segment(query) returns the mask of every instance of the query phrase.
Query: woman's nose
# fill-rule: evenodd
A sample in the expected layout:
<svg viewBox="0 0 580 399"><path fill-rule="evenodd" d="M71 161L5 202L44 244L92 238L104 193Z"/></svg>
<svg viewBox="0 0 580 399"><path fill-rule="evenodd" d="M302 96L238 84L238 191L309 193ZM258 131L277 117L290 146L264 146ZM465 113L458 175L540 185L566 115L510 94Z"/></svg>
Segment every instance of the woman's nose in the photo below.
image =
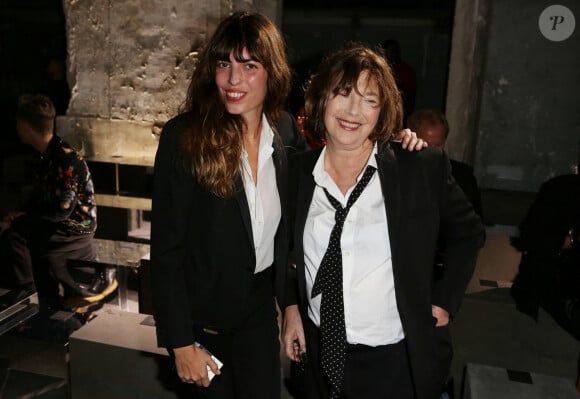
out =
<svg viewBox="0 0 580 399"><path fill-rule="evenodd" d="M347 112L351 114L355 115L358 113L360 105L360 98L352 93L352 91L348 98L347 103Z"/></svg>
<svg viewBox="0 0 580 399"><path fill-rule="evenodd" d="M229 83L232 85L236 85L240 83L243 79L243 73L241 67L242 66L232 65L232 66L230 70Z"/></svg>

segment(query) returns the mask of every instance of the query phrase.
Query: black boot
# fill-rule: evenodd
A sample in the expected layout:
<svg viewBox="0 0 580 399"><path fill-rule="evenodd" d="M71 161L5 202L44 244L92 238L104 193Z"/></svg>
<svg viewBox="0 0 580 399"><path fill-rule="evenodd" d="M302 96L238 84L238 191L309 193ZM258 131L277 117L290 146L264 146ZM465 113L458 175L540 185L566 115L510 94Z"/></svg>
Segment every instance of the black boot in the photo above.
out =
<svg viewBox="0 0 580 399"><path fill-rule="evenodd" d="M73 286L68 285L63 283L64 289L64 298L74 298L81 297L81 298L94 296L94 294L86 284L77 283Z"/></svg>
<svg viewBox="0 0 580 399"><path fill-rule="evenodd" d="M110 288L114 284L116 276L116 267L107 267L96 272L90 285L89 290L93 295L97 295L102 293Z"/></svg>

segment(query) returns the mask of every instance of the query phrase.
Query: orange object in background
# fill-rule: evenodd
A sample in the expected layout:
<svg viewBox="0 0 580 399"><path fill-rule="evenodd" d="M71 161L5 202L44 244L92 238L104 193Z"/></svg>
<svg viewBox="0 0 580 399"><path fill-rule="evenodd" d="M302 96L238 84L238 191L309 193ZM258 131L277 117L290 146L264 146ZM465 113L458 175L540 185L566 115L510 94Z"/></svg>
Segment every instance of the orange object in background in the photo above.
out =
<svg viewBox="0 0 580 399"><path fill-rule="evenodd" d="M323 146L326 144L326 140L321 142L313 138L310 133L306 130L304 126L304 122L306 118L305 109L304 107L300 107L297 113L296 118L297 123L301 133L305 138L309 147L312 149L318 148Z"/></svg>

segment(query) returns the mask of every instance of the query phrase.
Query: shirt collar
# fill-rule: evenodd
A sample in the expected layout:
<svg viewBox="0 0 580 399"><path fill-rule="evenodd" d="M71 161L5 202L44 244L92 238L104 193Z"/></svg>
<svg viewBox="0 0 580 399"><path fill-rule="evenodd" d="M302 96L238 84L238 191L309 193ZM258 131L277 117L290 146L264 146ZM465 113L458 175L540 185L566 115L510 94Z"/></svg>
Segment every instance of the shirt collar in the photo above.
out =
<svg viewBox="0 0 580 399"><path fill-rule="evenodd" d="M322 150L315 165L313 169L312 174L316 183L321 186L326 187L328 186L328 179L331 179L330 175L325 171L324 166L325 155L327 150L326 145ZM357 182L359 181L367 167L369 165L377 168L376 156L378 153L378 147L375 141L373 148L371 155L370 155L366 165L361 172L361 173L357 178Z"/></svg>
<svg viewBox="0 0 580 399"><path fill-rule="evenodd" d="M259 154L263 153L267 156L273 152L273 146L274 134L273 130L264 114L262 114L261 128L259 148ZM246 148L242 148L242 155L247 158L247 153L245 149Z"/></svg>
<svg viewBox="0 0 580 399"><path fill-rule="evenodd" d="M273 130L268 122L268 121L264 114L262 114L262 125L260 141L260 152L267 148L271 149L270 154L273 150L272 145L273 147L274 134Z"/></svg>

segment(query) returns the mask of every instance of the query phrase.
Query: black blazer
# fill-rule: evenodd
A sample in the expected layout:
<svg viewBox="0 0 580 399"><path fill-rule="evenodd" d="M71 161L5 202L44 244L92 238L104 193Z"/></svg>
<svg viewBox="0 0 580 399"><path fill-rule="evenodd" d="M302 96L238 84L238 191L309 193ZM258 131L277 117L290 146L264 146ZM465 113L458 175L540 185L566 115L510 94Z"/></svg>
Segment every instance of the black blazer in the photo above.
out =
<svg viewBox="0 0 580 399"><path fill-rule="evenodd" d="M248 294L256 262L249 210L241 178L236 183L239 189L232 199L223 199L215 196L198 183L193 175L183 167L178 158L181 137L186 126L188 115L183 114L167 122L161 135L155 161L151 235L152 284L158 345L170 348L185 346L193 343L192 320L228 329L240 326L244 300ZM276 169L276 177L281 203L282 217L275 239L275 292L282 307L283 285L287 268L287 165L286 152L281 137L293 147L303 149L295 121L289 114L284 113L274 128L281 134L275 136L273 157Z"/></svg>
<svg viewBox="0 0 580 399"><path fill-rule="evenodd" d="M465 163L456 160L450 159L452 174L454 178L473 206L476 213L483 219L481 196L477 181L472 167Z"/></svg>
<svg viewBox="0 0 580 399"><path fill-rule="evenodd" d="M377 155L378 171L381 180L389 231L397 305L408 344L410 360L418 398L437 398L448 371L451 357L450 339L447 327L434 328L435 322L431 312L431 303L447 310L452 315L457 311L474 268L478 251L483 242L484 232L480 219L450 174L449 161L441 150L428 148L416 153L402 150L399 144L390 143L383 146ZM291 213L294 218L293 232L294 250L296 261L297 297L292 297L293 291L288 287L287 304L298 303L303 318L308 317L303 246L303 232L315 185L312 174L313 168L320 154L320 149L293 156L290 161L290 173ZM434 280L434 259L440 232L448 243L443 276L438 281Z"/></svg>

